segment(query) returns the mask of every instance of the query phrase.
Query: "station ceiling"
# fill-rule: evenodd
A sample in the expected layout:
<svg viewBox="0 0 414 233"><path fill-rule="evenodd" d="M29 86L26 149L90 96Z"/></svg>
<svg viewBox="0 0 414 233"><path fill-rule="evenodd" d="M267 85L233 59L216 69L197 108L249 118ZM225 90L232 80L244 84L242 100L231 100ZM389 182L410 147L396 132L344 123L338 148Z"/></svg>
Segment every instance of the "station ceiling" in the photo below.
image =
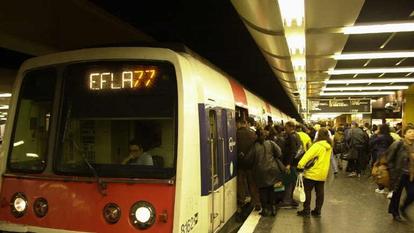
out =
<svg viewBox="0 0 414 233"><path fill-rule="evenodd" d="M280 13L275 15L265 15L274 10L276 0L235 0L231 1L215 0L204 1L178 0L164 1L160 0L142 1L137 5L136 1L87 0L68 0L64 1L38 0L24 3L31 5L21 9L22 1L11 1L0 8L0 73L14 71L26 58L52 52L106 44L143 42L153 41L182 43L214 64L254 92L293 117L299 118L297 101L298 93L294 80L289 54L277 54L277 49L286 48ZM321 88L343 86L335 84L325 84L325 80L379 78L385 79L393 77L414 77L413 73L382 74L360 74L330 75L327 71L331 69L389 67L403 66L414 67L414 58L398 59L388 59L334 60L331 55L340 53L375 51L414 50L414 32L407 32L352 35L339 35L331 29L355 24L402 21L413 21L414 1L410 0L312 0L306 1L306 46L307 98L320 98ZM348 84L345 86L375 86L379 84L365 83L363 84ZM405 85L409 83L388 83L387 85ZM270 17L280 17L276 20L269 21ZM0 88L4 81L0 79ZM384 48L379 47L387 42ZM263 24L267 20L271 23Z"/></svg>

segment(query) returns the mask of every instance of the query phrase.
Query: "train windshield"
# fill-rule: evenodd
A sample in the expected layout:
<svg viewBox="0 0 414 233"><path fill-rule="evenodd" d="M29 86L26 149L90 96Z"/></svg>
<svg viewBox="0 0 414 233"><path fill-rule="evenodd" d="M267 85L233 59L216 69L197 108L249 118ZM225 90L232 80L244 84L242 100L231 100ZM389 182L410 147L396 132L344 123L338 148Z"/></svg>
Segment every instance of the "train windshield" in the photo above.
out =
<svg viewBox="0 0 414 233"><path fill-rule="evenodd" d="M88 162L95 169L99 176L109 177L170 178L175 174L176 128L177 92L175 72L172 64L164 62L99 62L93 63L70 65L64 72L64 84L61 119L58 147L58 157L55 166L56 170L66 174L83 175L90 175L91 171Z"/></svg>
<svg viewBox="0 0 414 233"><path fill-rule="evenodd" d="M162 61L99 61L101 62L70 64L57 67L29 71L23 79L20 92L10 149L8 168L13 171L34 173L49 172L53 171L58 174L69 175L133 178L170 178L175 175L177 120L177 86L174 66L170 63Z"/></svg>
<svg viewBox="0 0 414 233"><path fill-rule="evenodd" d="M29 72L23 79L20 91L19 101L17 107L17 111L13 133L12 144L10 148L11 154L9 157L8 165L10 169L25 172L41 172L45 168L48 148L48 143L50 132L50 124L52 113L52 106L56 83L56 72L52 69L41 70Z"/></svg>

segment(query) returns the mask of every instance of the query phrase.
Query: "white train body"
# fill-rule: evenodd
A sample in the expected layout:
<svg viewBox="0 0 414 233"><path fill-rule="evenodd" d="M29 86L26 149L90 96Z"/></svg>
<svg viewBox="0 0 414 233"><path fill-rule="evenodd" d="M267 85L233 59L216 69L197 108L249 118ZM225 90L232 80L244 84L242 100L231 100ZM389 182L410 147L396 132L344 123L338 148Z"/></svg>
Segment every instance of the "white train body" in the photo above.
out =
<svg viewBox="0 0 414 233"><path fill-rule="evenodd" d="M108 185L108 190L129 179L133 180L132 184L127 184L131 189L135 186L139 186L140 182L154 184L154 189L147 190L140 186L136 199L153 198L147 201L155 206L155 223L145 231L150 232L168 232L164 229L175 233L194 232L198 233L219 231L235 214L237 207L237 184L236 128L235 124L236 108L247 109L250 116L266 121L271 117L274 122L287 121L289 117L257 96L245 89L235 81L199 58L183 51L178 52L166 48L106 48L86 49L49 55L31 59L22 65L14 90L4 144L4 151L1 162L2 166L1 174L7 174L1 179L2 190L17 188L12 193L22 190L15 187L6 187L14 181L7 181L20 174L9 168L8 161L17 139L13 137L13 130L18 122L16 116L19 93L25 71L45 67L51 67L61 64L72 64L105 61L164 61L173 65L175 70L177 98L176 120L177 126L174 150L175 157L171 163L174 170L172 177L163 178L173 190L171 208L163 210L156 202L163 199L163 193L151 193L159 183L156 178L125 177L112 184L111 176L98 174ZM76 219L60 220L70 223L67 227L55 226L51 218L49 226L34 217L24 216L20 218L10 217L9 206L0 210L0 230L13 231L25 227L28 231L39 232L53 229L65 232L136 232L128 217L129 205L133 203L119 204L122 211L121 219L118 223L112 224L91 220L91 224L99 225L94 228L78 225L72 228ZM44 169L54 182L65 182L56 180L63 175L54 173L54 167ZM114 204L126 197L107 192ZM105 202L97 203L95 215L101 216ZM39 172L34 177L22 176L19 180L29 179L33 180L40 179L45 172ZM34 191L22 188L30 203ZM3 192L1 198L9 200L10 194ZM168 215L168 219L161 221L161 213ZM58 211L72 211L67 209L54 208ZM88 187L97 185L89 181ZM78 181L73 181L75 188ZM93 189L89 192L99 193ZM25 215L31 215L30 210ZM163 223L165 228L159 228ZM49 156L50 161L55 158ZM93 182L93 176L89 176ZM141 193L147 196L141 197Z"/></svg>

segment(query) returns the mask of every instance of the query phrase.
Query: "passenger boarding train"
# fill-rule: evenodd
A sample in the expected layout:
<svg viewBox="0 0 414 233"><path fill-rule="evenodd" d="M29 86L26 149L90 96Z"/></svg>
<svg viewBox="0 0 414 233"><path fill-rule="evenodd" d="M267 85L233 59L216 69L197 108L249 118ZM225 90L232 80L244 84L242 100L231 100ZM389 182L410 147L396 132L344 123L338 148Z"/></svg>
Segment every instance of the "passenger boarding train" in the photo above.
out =
<svg viewBox="0 0 414 233"><path fill-rule="evenodd" d="M148 47L129 48L97 48L65 52L34 58L25 62L20 69L15 83L1 159L0 231L15 232L158 232L195 233L219 231L236 212L236 137L235 116L253 116L257 119L280 121L287 121L289 117L245 89L239 84L199 57L186 50ZM126 164L122 162L130 153L129 142L133 139L139 142L141 150L152 158L152 165Z"/></svg>

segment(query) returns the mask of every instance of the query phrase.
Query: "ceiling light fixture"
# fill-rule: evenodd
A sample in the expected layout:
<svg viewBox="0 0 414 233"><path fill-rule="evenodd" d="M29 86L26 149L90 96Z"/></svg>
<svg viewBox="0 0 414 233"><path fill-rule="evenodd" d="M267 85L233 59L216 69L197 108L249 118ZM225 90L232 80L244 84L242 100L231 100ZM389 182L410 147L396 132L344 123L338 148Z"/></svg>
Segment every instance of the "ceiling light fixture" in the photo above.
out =
<svg viewBox="0 0 414 233"><path fill-rule="evenodd" d="M412 83L414 82L414 78L388 78L386 79L345 79L329 80L325 80L324 83L327 84L358 84L377 83Z"/></svg>
<svg viewBox="0 0 414 233"><path fill-rule="evenodd" d="M342 28L342 32L345 34L363 34L378 33L382 33L403 32L407 32L414 31L414 24L413 20L408 22L402 22L378 24L372 24L358 25L350 26Z"/></svg>
<svg viewBox="0 0 414 233"><path fill-rule="evenodd" d="M326 91L343 91L358 90L362 91L363 90L397 90L408 89L408 86L369 86L357 86L351 87L348 86L344 87L326 87L321 90Z"/></svg>
<svg viewBox="0 0 414 233"><path fill-rule="evenodd" d="M321 96L367 96L384 95L391 95L395 93L392 91L375 91L373 92L336 92L320 93Z"/></svg>
<svg viewBox="0 0 414 233"><path fill-rule="evenodd" d="M414 72L414 67L394 67L392 68L374 68L354 69L334 69L336 70L331 69L326 72L330 75L352 74L362 74L381 73L401 73Z"/></svg>
<svg viewBox="0 0 414 233"><path fill-rule="evenodd" d="M12 94L10 93L0 93L0 98L7 98L12 96Z"/></svg>
<svg viewBox="0 0 414 233"><path fill-rule="evenodd" d="M414 57L414 51L390 51L388 52L368 52L348 53L336 54L332 57L336 60L350 60L369 59L375 59L396 58L405 58Z"/></svg>
<svg viewBox="0 0 414 233"><path fill-rule="evenodd" d="M306 68L306 55L305 24L305 7L304 0L278 0L278 4L282 18L283 22L285 38L289 49L291 61L292 62L293 72L295 77L297 90L298 90L300 103L302 110L306 110L307 102Z"/></svg>

